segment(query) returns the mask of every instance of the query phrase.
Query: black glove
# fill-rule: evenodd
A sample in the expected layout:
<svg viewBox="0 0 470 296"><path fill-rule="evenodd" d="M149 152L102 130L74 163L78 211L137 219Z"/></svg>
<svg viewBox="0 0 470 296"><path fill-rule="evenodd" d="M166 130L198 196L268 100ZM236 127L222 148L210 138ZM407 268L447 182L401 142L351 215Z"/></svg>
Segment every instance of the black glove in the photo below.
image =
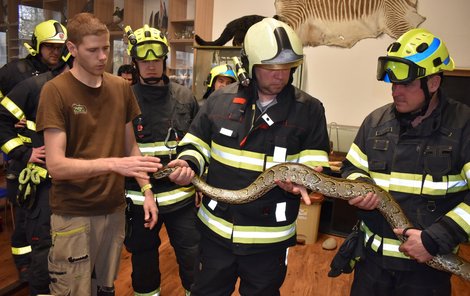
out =
<svg viewBox="0 0 470 296"><path fill-rule="evenodd" d="M364 258L364 254L363 250L364 244L364 232L360 231L358 222L354 227L352 232L348 235L330 264L331 269L328 274L328 277L336 277L343 273L351 273L354 269L356 263L362 258Z"/></svg>

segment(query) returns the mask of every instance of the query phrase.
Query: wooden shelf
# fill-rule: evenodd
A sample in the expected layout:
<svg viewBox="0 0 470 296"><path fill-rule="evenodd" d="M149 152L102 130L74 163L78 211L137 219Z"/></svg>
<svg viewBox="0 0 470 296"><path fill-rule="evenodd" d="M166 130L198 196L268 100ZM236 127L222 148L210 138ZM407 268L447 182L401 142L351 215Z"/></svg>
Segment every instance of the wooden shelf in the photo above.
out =
<svg viewBox="0 0 470 296"><path fill-rule="evenodd" d="M167 4L168 14L168 37L170 45L172 48L169 55L170 62L168 66L169 71L175 70L186 70L191 73L194 66L193 62L194 48L194 38L189 38L175 39L175 33L189 32L191 34L195 32L205 39L211 39L212 32L213 4L214 0L168 0ZM0 28L4 28L8 33L8 59L19 55L18 24L18 5L24 5L41 8L54 11L62 11L66 7L65 17L70 18L77 13L81 12L89 0L8 0L8 24ZM138 28L142 26L142 21L144 13L144 0L124 0L124 16L123 25L129 25L133 28ZM94 0L93 13L102 21L107 24L112 23L112 15L115 9L115 0ZM110 36L112 40L123 39L123 31L118 30L114 27L110 27ZM109 73L113 71L113 54L111 52L106 69ZM187 56L179 54L177 61L176 56L177 52L187 52ZM192 35L184 35L187 37Z"/></svg>
<svg viewBox="0 0 470 296"><path fill-rule="evenodd" d="M194 41L194 39L171 39L169 40L170 44L174 43L175 44L185 44L190 43L191 45Z"/></svg>
<svg viewBox="0 0 470 296"><path fill-rule="evenodd" d="M19 4L27 6L35 7L40 8L44 7L43 6L43 1L41 0L21 0Z"/></svg>
<svg viewBox="0 0 470 296"><path fill-rule="evenodd" d="M194 19L183 19L179 20L171 20L170 23L172 23L174 25L181 24L186 25L190 25L194 24Z"/></svg>
<svg viewBox="0 0 470 296"><path fill-rule="evenodd" d="M470 77L470 68L457 68L452 71L444 71L444 75L447 76L451 76L466 77Z"/></svg>
<svg viewBox="0 0 470 296"><path fill-rule="evenodd" d="M123 30L119 31L113 30L114 31L110 31L110 36L113 37L124 37L124 33L125 34Z"/></svg>
<svg viewBox="0 0 470 296"><path fill-rule="evenodd" d="M194 62L194 38L187 38L177 39L176 36L184 32L188 32L192 34L196 33L203 38L211 39L212 33L213 5L214 0L170 0L168 9L169 15L168 37L171 48L168 67L168 75L171 77L179 77L177 71L187 71L191 76L184 82L185 86L188 79L192 81L190 87L194 90L193 74ZM177 60L177 52L187 52L187 58L180 55Z"/></svg>

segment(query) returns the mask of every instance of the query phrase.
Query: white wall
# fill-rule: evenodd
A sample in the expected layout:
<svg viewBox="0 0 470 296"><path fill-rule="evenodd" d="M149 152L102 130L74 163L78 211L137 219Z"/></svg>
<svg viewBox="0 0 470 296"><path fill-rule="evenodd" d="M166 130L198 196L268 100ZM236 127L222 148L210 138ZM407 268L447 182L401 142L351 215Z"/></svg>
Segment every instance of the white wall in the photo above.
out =
<svg viewBox="0 0 470 296"><path fill-rule="evenodd" d="M305 91L321 100L326 108L327 121L345 125L359 126L364 117L374 109L391 101L390 90L390 85L382 82L378 82L375 77L377 57L385 54L387 46L394 40L387 35L383 35L376 39L363 39L350 49L329 46L309 47L304 48L305 59L303 87ZM439 37L446 43L451 55L459 68L470 68L470 36L469 32L470 24L470 0L454 0L450 1L434 0L418 0L418 13L427 18L419 27L426 28ZM214 0L213 38L218 37L228 22L243 15L256 14L272 17L275 13L274 0L240 0L234 1Z"/></svg>

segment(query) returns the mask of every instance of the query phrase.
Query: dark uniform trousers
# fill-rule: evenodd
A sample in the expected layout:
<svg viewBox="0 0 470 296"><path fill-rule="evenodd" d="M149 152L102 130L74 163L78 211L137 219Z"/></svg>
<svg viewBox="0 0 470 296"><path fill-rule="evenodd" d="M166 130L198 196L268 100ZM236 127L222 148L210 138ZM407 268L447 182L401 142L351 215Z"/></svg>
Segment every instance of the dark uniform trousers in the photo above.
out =
<svg viewBox="0 0 470 296"><path fill-rule="evenodd" d="M48 268L48 256L51 245L50 222L51 213L49 205L49 192L51 185L50 180L42 180L36 189L36 201L34 206L27 212L26 223L26 234L32 249L30 266L29 283L30 291L31 295L40 294L48 294L50 280Z"/></svg>
<svg viewBox="0 0 470 296"><path fill-rule="evenodd" d="M202 235L200 246L200 254L198 260L195 283L191 289L191 296L229 296L233 294L238 277L240 277L240 285L239 289L240 295L259 296L276 296L281 294L279 290L283 283L286 275L287 267L286 256L287 254L286 249L282 248L270 251L248 255L237 255L231 250L226 248Z"/></svg>
<svg viewBox="0 0 470 296"><path fill-rule="evenodd" d="M400 271L394 271L389 269L383 268L370 257L376 255L370 253L374 251L368 250L364 260L358 262L354 270L355 275L351 290L351 296L414 296L418 295L427 296L451 296L451 288L449 279L452 275L447 272L437 270L433 268L422 268L418 270Z"/></svg>
<svg viewBox="0 0 470 296"><path fill-rule="evenodd" d="M16 198L18 187L18 183L17 179L11 179L7 177L6 181L7 189L7 195L10 202L15 208L15 228L11 236L11 247L16 251L12 251L15 264L18 270L25 268L29 268L30 262L30 252L20 251L25 249L30 245L26 237L26 219L27 211L19 206ZM27 280L27 278L22 278L22 280ZM20 274L20 277L24 276Z"/></svg>
<svg viewBox="0 0 470 296"><path fill-rule="evenodd" d="M197 209L192 202L179 209L168 213L159 213L157 225L151 230L144 227L144 214L142 205L132 205L132 220L126 223L131 223L131 233L129 238L127 234L124 242L128 251L132 253L132 264L137 267L144 266L147 268L135 268L132 272L132 285L136 292L141 293L148 293L156 290L161 284L161 274L159 268L159 253L158 249L161 243L159 234L164 222L171 245L174 249L179 269L179 273L183 286L186 290L190 290L194 277L195 261L198 251L199 233L196 229L196 213Z"/></svg>
<svg viewBox="0 0 470 296"><path fill-rule="evenodd" d="M35 201L31 209L26 209L19 206L16 201L16 196L18 185L17 180L10 180L6 183L9 190L9 198L15 202L16 206L16 228L12 236L11 247L20 248L26 246L31 246L31 252L19 255L14 255L14 260L17 267L29 266L28 271L27 279L29 283L30 294L32 295L49 293L49 285L50 281L48 269L48 253L51 245L50 224L49 189L51 185L50 181L42 181L36 188Z"/></svg>

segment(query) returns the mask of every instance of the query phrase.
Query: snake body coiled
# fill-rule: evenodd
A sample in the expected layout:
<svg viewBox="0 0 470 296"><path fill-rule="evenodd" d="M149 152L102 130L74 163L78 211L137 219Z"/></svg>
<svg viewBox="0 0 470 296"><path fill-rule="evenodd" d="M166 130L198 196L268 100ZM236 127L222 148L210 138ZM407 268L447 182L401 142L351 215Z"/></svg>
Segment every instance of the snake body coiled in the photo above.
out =
<svg viewBox="0 0 470 296"><path fill-rule="evenodd" d="M399 205L389 193L376 185L364 182L344 179L332 177L318 172L306 165L294 163L283 163L274 166L266 170L252 183L248 187L238 190L229 190L212 187L203 181L200 177L196 176L192 179L192 184L205 195L215 200L231 204L244 204L255 200L261 197L270 190L276 186L275 180L284 181L290 181L326 196L346 200L372 192L376 194L379 198L379 204L377 208L385 218L392 228L409 228L413 226ZM426 263L433 268L452 273L463 278L470 282L470 263L464 259L454 254L447 254L445 255L438 255ZM172 173L177 168L167 168L154 174L157 179L165 177ZM402 236L397 237L403 242L406 238Z"/></svg>

